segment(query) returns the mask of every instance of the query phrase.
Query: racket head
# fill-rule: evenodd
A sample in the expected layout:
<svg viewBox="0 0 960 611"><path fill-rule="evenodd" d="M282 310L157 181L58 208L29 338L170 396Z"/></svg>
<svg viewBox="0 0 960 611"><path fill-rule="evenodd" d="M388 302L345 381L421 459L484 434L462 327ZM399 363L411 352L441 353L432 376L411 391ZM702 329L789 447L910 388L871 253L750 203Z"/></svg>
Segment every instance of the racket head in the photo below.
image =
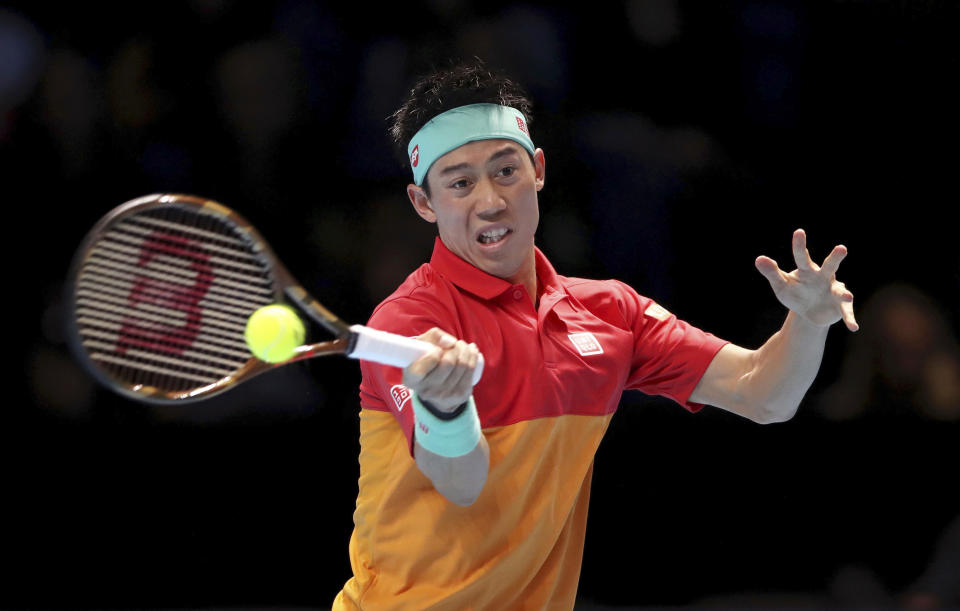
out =
<svg viewBox="0 0 960 611"><path fill-rule="evenodd" d="M190 195L154 194L128 201L105 215L87 235L72 261L67 287L68 327L71 349L87 370L106 387L135 400L158 404L175 403L207 398L273 366L253 357L243 340L246 321L258 307L283 301L284 290L295 284L261 235L242 216L216 202Z"/></svg>

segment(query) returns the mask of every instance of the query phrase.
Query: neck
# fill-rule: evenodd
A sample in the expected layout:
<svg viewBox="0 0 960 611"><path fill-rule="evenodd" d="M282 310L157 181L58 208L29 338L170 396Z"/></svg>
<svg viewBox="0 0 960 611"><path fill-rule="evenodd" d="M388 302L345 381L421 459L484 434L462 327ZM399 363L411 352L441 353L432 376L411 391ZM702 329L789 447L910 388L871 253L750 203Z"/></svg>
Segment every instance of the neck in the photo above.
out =
<svg viewBox="0 0 960 611"><path fill-rule="evenodd" d="M535 261L535 253L532 248L530 253L522 267L513 275L506 279L514 284L519 284L523 285L535 306L538 304L538 286Z"/></svg>

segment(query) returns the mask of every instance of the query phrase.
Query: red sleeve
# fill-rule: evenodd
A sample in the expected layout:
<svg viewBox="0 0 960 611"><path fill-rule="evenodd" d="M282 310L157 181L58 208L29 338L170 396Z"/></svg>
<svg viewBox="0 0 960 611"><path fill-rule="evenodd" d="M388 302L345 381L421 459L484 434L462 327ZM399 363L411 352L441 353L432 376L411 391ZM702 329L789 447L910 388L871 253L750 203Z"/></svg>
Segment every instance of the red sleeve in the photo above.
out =
<svg viewBox="0 0 960 611"><path fill-rule="evenodd" d="M634 334L634 350L626 388L639 390L647 394L665 396L675 401L692 412L699 411L703 405L690 402L689 397L719 350L728 343L681 320L651 299L641 296L628 286L618 282L623 301L624 315Z"/></svg>
<svg viewBox="0 0 960 611"><path fill-rule="evenodd" d="M360 386L360 403L362 408L392 412L397 419L406 438L411 456L413 456L413 438L414 420L410 400L410 392L402 383L402 369L365 361L361 361L362 380ZM438 327L449 333L454 332L439 319L440 308L412 298L397 298L383 303L376 309L368 322L369 327L409 337L418 336L434 327Z"/></svg>

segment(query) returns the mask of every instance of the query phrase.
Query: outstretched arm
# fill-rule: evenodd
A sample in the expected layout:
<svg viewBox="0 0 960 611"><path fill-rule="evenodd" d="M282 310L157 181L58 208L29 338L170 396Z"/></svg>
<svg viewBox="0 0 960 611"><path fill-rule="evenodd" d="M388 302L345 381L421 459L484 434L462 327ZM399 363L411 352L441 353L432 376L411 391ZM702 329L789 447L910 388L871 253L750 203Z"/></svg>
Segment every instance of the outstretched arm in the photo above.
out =
<svg viewBox="0 0 960 611"><path fill-rule="evenodd" d="M690 397L692 401L716 406L761 423L785 421L792 417L819 370L829 326L841 319L851 332L858 329L852 306L853 295L836 277L837 268L848 252L844 246L836 246L820 267L811 259L806 247L806 233L801 229L794 232L792 246L797 269L789 273L782 271L774 260L764 256L756 258L756 267L770 283L778 300L790 310L783 327L757 350L750 350L731 344L724 347L713 360Z"/></svg>

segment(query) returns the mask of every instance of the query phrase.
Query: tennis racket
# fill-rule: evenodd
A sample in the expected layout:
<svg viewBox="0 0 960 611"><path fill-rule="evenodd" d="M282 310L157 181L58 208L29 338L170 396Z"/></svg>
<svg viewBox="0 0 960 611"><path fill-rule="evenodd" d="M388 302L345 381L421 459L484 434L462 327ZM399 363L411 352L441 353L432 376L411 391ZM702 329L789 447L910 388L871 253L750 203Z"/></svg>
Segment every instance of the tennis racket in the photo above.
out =
<svg viewBox="0 0 960 611"><path fill-rule="evenodd" d="M282 365L312 357L336 354L404 368L435 347L431 343L346 323L310 296L291 276L256 229L238 214L219 203L189 195L154 194L132 200L110 211L88 234L72 262L68 285L69 321L72 349L88 370L103 384L127 397L152 403L179 403L211 397L259 374ZM331 340L297 347L292 358L280 364L265 363L252 355L243 336L247 320L255 310L275 302L291 304L334 336ZM473 384L479 382L483 367L482 355L474 372Z"/></svg>

